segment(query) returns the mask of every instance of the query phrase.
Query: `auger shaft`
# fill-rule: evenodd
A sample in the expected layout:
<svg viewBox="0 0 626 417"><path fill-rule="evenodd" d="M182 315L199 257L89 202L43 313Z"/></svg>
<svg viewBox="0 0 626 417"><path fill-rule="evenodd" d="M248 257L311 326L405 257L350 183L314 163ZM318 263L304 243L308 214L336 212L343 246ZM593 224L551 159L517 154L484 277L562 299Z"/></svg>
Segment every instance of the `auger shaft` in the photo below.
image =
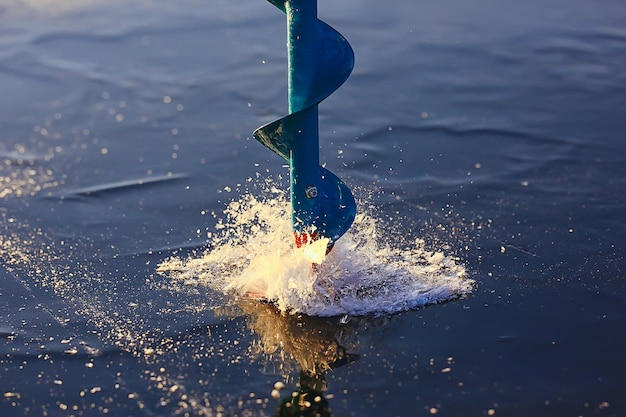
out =
<svg viewBox="0 0 626 417"><path fill-rule="evenodd" d="M289 163L292 213L292 224L296 240L296 246L300 246L308 240L322 237L329 239L328 250L349 229L356 216L356 203L350 190L337 176L319 164L319 145L318 104L340 87L350 75L354 64L354 54L349 44L341 34L317 18L317 0L267 0L287 15L288 74L289 114L256 129L253 135L257 140Z"/></svg>
<svg viewBox="0 0 626 417"><path fill-rule="evenodd" d="M287 21L288 79L288 90L289 112L295 115L283 124L283 134L291 139L293 145L289 155L292 211L292 222L297 244L308 234L312 232L312 228L320 214L320 202L318 196L319 181L320 183L318 108L317 104L310 106L316 73L319 42L318 37L317 0L289 0L285 1Z"/></svg>

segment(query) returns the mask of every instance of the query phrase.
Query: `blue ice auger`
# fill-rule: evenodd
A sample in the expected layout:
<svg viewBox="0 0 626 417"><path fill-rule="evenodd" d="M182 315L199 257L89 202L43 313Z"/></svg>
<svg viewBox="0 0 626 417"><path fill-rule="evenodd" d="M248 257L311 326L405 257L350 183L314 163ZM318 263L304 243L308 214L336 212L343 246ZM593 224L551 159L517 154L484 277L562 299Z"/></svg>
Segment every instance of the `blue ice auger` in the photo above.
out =
<svg viewBox="0 0 626 417"><path fill-rule="evenodd" d="M256 129L254 136L257 140L289 162L292 215L292 223L297 247L323 236L331 240L327 250L350 228L356 213L355 200L349 188L335 175L319 165L318 104L343 84L350 74L354 65L354 52L344 37L328 25L317 18L317 0L267 0L285 13L287 18L288 80L288 93L289 115Z"/></svg>

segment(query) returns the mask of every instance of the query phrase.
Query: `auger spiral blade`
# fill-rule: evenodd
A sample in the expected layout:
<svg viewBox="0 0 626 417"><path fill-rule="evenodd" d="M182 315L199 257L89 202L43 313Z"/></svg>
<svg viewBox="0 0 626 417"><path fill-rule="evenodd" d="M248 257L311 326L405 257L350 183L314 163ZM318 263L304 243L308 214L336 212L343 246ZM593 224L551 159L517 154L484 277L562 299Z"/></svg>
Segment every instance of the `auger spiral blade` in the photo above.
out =
<svg viewBox="0 0 626 417"><path fill-rule="evenodd" d="M346 39L329 25L317 19L317 0L268 0L287 15L288 80L289 94L289 115L259 128L253 133L255 138L284 159L289 162L292 212L292 223L297 246L309 240L324 237L330 240L329 249L351 226L356 214L356 203L350 190L337 176L319 165L318 104L340 87L349 76L354 65L354 53Z"/></svg>

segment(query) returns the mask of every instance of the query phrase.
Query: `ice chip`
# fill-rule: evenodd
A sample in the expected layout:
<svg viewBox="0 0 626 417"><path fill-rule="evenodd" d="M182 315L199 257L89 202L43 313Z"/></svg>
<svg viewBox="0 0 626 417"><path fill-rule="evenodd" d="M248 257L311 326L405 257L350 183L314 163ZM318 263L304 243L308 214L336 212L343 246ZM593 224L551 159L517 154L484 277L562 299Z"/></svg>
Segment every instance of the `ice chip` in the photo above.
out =
<svg viewBox="0 0 626 417"><path fill-rule="evenodd" d="M304 255L306 259L315 264L322 264L326 257L326 253L329 242L330 244L330 239L326 238L320 238L305 246L304 249Z"/></svg>

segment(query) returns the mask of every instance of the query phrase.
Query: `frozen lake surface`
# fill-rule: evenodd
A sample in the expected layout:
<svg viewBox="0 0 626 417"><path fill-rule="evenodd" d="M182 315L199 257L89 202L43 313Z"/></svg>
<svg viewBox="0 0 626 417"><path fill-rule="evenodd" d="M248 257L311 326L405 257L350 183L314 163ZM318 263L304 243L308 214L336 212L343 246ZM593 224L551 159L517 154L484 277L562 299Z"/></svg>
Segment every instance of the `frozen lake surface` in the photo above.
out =
<svg viewBox="0 0 626 417"><path fill-rule="evenodd" d="M290 314L237 296L226 287L252 271L275 273L271 250L284 225L284 162L251 138L255 128L287 113L284 16L266 1L32 1L0 0L0 416L53 416L264 416L276 414L295 390L337 416L473 415L534 416L625 416L626 236L626 3L614 0L599 5L591 0L469 3L452 0L429 4L403 0L385 2L319 1L319 16L347 37L356 53L356 68L347 83L320 105L321 161L353 189L359 204L359 222L334 255L340 265L376 280L376 286L338 295L338 305L295 303L299 310L329 317ZM253 231L255 214L268 220L255 239L228 240L228 230ZM282 270L285 283L295 276L292 270Z"/></svg>

